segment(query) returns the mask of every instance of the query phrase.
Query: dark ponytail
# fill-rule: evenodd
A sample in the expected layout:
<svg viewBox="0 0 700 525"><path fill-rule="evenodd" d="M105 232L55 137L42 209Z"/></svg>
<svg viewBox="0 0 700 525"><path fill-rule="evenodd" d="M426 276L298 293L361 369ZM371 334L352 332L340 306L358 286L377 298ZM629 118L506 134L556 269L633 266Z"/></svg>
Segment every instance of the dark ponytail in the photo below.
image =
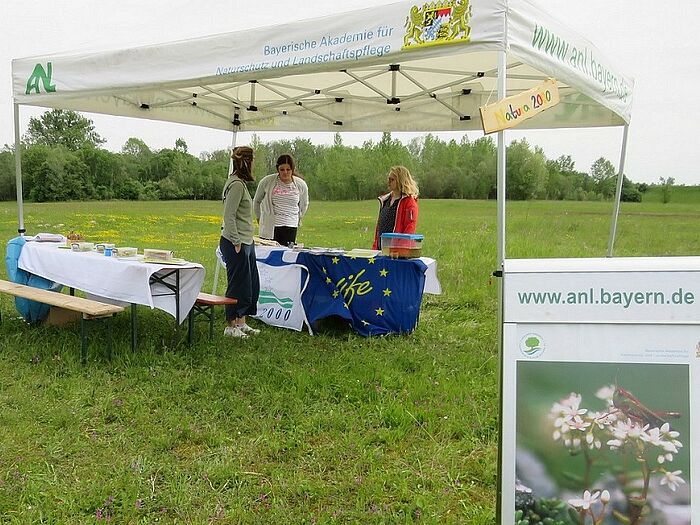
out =
<svg viewBox="0 0 700 525"><path fill-rule="evenodd" d="M240 146L233 149L231 153L231 158L233 161L233 173L241 179L247 181L254 181L252 170L254 155L252 148L245 146Z"/></svg>

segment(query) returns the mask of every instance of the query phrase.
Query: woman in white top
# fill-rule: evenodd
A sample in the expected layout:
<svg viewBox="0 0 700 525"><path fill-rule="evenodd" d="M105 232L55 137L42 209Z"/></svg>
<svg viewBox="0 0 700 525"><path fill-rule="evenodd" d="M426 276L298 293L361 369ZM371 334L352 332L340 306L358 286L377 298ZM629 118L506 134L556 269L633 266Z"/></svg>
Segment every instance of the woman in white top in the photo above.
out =
<svg viewBox="0 0 700 525"><path fill-rule="evenodd" d="M266 239L273 239L283 246L287 246L296 242L297 230L308 207L308 188L304 180L295 173L294 159L289 155L280 155L276 162L277 172L260 179L253 201L254 212L259 224L259 237Z"/></svg>

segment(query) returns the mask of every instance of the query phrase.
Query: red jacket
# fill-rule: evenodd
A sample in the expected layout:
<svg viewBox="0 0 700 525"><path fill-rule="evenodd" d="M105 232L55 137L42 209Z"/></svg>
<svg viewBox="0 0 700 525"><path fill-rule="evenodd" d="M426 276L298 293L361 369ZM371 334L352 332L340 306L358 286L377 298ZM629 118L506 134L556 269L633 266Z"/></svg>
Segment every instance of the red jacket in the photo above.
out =
<svg viewBox="0 0 700 525"><path fill-rule="evenodd" d="M417 198L410 196L402 195L398 204L393 233L415 233L418 216L418 209ZM379 220L375 228L375 235L372 249L378 249L379 241ZM392 194L389 193L378 197L380 204L380 209Z"/></svg>

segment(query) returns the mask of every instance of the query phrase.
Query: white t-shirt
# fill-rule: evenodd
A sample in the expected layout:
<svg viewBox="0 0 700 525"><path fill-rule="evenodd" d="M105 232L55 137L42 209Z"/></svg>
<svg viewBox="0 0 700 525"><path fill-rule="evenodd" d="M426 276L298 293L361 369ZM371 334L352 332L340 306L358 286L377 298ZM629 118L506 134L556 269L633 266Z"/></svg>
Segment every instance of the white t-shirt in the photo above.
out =
<svg viewBox="0 0 700 525"><path fill-rule="evenodd" d="M300 196L298 188L293 181L289 183L285 183L278 179L275 184L272 190L272 200L274 216L274 226L298 227L299 223L299 206Z"/></svg>

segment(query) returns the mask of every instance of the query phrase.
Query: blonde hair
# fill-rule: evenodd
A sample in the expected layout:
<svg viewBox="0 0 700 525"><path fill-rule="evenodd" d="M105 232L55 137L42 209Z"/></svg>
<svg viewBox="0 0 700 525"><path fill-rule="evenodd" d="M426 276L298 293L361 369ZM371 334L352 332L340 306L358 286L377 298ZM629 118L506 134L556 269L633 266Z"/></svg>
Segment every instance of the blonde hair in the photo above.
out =
<svg viewBox="0 0 700 525"><path fill-rule="evenodd" d="M230 156L233 161L233 171L232 175L235 174L240 178L246 181L250 181L254 180L252 170L252 166L254 158L254 153L253 149L247 146L240 146L233 149Z"/></svg>
<svg viewBox="0 0 700 525"><path fill-rule="evenodd" d="M419 189L417 184L406 167L402 166L392 166L389 171L389 175L393 175L396 179L397 187L402 194L414 197L418 197L419 193Z"/></svg>

